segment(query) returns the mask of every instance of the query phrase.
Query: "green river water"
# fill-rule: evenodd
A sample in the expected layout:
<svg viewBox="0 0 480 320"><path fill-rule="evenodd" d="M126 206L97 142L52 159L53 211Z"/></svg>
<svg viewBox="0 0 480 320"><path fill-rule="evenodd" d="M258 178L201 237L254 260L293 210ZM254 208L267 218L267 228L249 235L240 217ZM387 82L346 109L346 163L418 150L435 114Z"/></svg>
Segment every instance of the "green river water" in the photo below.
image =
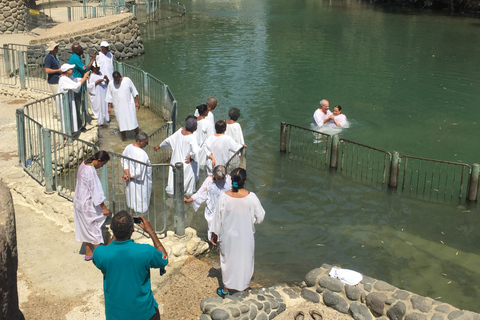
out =
<svg viewBox="0 0 480 320"><path fill-rule="evenodd" d="M169 85L178 101L180 118L184 118L210 95L217 96L219 103L214 117L225 120L229 107L239 107L242 113L240 120L248 147L248 189L257 193L267 213L264 223L257 227L256 242L255 280L266 285L282 282L301 281L308 271L324 263L336 264L388 282L396 286L464 308L480 312L480 249L479 211L473 206L438 204L417 200L360 184L328 171L315 169L289 159L279 152L279 128L282 121L308 127L320 99L327 98L332 106L340 103L352 126L341 134L345 138L392 152L472 164L480 161L478 139L480 116L480 61L480 20L406 10L388 10L358 1L270 0L195 1L186 0L187 18L185 23L166 29L150 26L142 33L147 54L128 62L154 75ZM194 216L191 225L204 234L206 227L202 211Z"/></svg>

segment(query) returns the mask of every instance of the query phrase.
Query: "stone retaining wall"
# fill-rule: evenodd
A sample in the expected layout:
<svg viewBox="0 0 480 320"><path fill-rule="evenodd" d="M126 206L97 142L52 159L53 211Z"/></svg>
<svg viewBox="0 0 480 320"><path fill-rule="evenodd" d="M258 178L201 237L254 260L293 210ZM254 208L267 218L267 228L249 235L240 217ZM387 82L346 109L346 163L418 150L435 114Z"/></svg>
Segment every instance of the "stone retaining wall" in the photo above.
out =
<svg viewBox="0 0 480 320"><path fill-rule="evenodd" d="M0 0L0 34L9 34L23 32L25 31L25 18L26 8L25 1L21 0L12 1L6 0Z"/></svg>
<svg viewBox="0 0 480 320"><path fill-rule="evenodd" d="M480 320L480 314L464 310L460 310L448 304L427 297L423 297L407 291L399 289L383 281L364 276L362 281L354 286L343 284L340 280L328 276L332 266L324 264L319 268L314 269L305 276L305 285L301 288L296 287L290 288L284 285L261 291L240 292L222 299L218 297L204 299L201 303L202 314L199 320L215 320L238 319L242 320L255 319L272 319L285 310L285 305L289 299L295 299L299 296L305 300L324 305L344 314L350 314L356 320L459 320Z"/></svg>
<svg viewBox="0 0 480 320"><path fill-rule="evenodd" d="M85 53L91 54L95 51L100 51L100 43L104 40L108 41L110 45L110 49L116 60L127 59L144 54L144 49L143 42L140 35L140 30L135 17L130 13L125 13L117 15L79 21L64 23L60 24L49 30L41 36L31 41L30 44L33 48L29 49L28 58L28 63L37 63L43 65L43 60L45 56L45 45L52 40L59 43L59 61L64 64L68 58L71 51L71 47L74 42L79 42L84 49Z"/></svg>

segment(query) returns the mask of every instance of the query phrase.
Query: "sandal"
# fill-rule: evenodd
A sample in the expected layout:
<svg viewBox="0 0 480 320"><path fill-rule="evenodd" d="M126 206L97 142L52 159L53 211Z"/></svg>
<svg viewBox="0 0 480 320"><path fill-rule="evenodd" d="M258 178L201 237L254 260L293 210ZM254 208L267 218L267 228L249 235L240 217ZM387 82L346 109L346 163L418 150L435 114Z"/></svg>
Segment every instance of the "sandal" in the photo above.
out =
<svg viewBox="0 0 480 320"><path fill-rule="evenodd" d="M315 310L311 310L309 313L314 320L322 320L323 318L321 314L319 312Z"/></svg>
<svg viewBox="0 0 480 320"><path fill-rule="evenodd" d="M300 311L294 316L294 320L304 320L304 313L301 311Z"/></svg>
<svg viewBox="0 0 480 320"><path fill-rule="evenodd" d="M93 256L89 256L85 255L84 258L85 261L89 261L93 259Z"/></svg>
<svg viewBox="0 0 480 320"><path fill-rule="evenodd" d="M225 292L225 291L222 290L224 289L218 288L217 291L217 295L218 295L223 298L231 293L228 292L230 291Z"/></svg>

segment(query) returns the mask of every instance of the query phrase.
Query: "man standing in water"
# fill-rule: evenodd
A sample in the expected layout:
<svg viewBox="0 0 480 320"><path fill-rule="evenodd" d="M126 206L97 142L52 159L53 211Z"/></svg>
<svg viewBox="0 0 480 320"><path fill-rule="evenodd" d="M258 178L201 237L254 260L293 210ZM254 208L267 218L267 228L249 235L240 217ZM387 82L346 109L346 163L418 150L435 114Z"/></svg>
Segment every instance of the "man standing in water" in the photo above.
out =
<svg viewBox="0 0 480 320"><path fill-rule="evenodd" d="M109 52L109 43L106 41L102 41L100 44L101 51L99 53L96 58L96 61L99 66L102 73L102 74L107 76L109 80L113 79L114 66L113 65L113 56L111 52Z"/></svg>
<svg viewBox="0 0 480 320"><path fill-rule="evenodd" d="M140 105L138 97L138 92L129 77L123 77L117 70L113 74L113 81L110 82L107 89L106 101L108 104L108 113L111 115L112 106L114 108L117 121L121 135L122 141L126 139L126 131L134 130L136 136L139 132L136 110L140 109Z"/></svg>
<svg viewBox="0 0 480 320"><path fill-rule="evenodd" d="M324 99L320 101L320 108L318 108L315 112L313 116L313 126L321 127L325 123L329 120L329 116L333 114L331 112L329 109L329 104L328 100Z"/></svg>

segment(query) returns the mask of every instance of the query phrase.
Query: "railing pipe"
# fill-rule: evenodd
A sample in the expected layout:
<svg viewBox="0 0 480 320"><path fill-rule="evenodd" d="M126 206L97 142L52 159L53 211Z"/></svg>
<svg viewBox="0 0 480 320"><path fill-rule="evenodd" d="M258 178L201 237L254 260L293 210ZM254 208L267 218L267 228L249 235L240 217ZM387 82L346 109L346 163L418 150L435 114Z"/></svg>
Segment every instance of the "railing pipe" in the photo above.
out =
<svg viewBox="0 0 480 320"><path fill-rule="evenodd" d="M280 152L286 152L287 136L287 126L285 122L283 122L281 123L280 140Z"/></svg>
<svg viewBox="0 0 480 320"><path fill-rule="evenodd" d="M389 187L393 188L397 188L398 184L398 180L400 163L400 157L398 152L394 150L392 157L390 169L389 186Z"/></svg>
<svg viewBox="0 0 480 320"><path fill-rule="evenodd" d="M25 138L25 122L24 113L23 109L20 108L16 110L17 137L17 144L19 159L19 163L23 165L25 164L26 145Z"/></svg>
<svg viewBox="0 0 480 320"><path fill-rule="evenodd" d="M108 204L107 206L109 206L109 192L108 175L108 167L105 165L99 169L99 175L101 182L103 191L106 198L105 203ZM114 183L111 184L114 185Z"/></svg>
<svg viewBox="0 0 480 320"><path fill-rule="evenodd" d="M106 5L105 0L102 0L103 14L106 15Z"/></svg>
<svg viewBox="0 0 480 320"><path fill-rule="evenodd" d="M123 76L124 76L124 66L122 62L118 62L117 64L118 68L118 72Z"/></svg>
<svg viewBox="0 0 480 320"><path fill-rule="evenodd" d="M149 75L147 72L143 71L143 94L144 106L149 106L150 108L150 100L149 81Z"/></svg>
<svg viewBox="0 0 480 320"><path fill-rule="evenodd" d="M338 135L333 135L332 138L331 146L330 165L331 168L337 168L338 163L339 145L339 140L340 140Z"/></svg>
<svg viewBox="0 0 480 320"><path fill-rule="evenodd" d="M173 128L172 121L168 121L167 124L168 124L167 131L167 136L169 136L173 134Z"/></svg>
<svg viewBox="0 0 480 320"><path fill-rule="evenodd" d="M86 18L87 18L86 9L86 0L83 0L83 17Z"/></svg>
<svg viewBox="0 0 480 320"><path fill-rule="evenodd" d="M468 201L471 201L476 202L478 199L479 184L480 166L478 163L474 163L472 167L472 170L470 180L469 190L468 197Z"/></svg>
<svg viewBox="0 0 480 320"><path fill-rule="evenodd" d="M22 51L17 51L18 57L18 62L20 81L20 86L22 90L26 89L26 78L25 71L24 56L24 52Z"/></svg>
<svg viewBox="0 0 480 320"><path fill-rule="evenodd" d="M134 5L136 4L132 5L132 12L133 16L136 16L136 5Z"/></svg>
<svg viewBox="0 0 480 320"><path fill-rule="evenodd" d="M72 20L72 9L71 7L67 7L67 12L68 22L71 22Z"/></svg>
<svg viewBox="0 0 480 320"><path fill-rule="evenodd" d="M183 203L184 195L184 180L183 163L177 162L174 169L174 222L175 234L178 236L185 236L185 222L184 201Z"/></svg>
<svg viewBox="0 0 480 320"><path fill-rule="evenodd" d="M51 134L50 129L46 128L42 128L43 142L44 165L45 193L52 193L55 191L55 187L53 175L52 157L51 146Z"/></svg>
<svg viewBox="0 0 480 320"><path fill-rule="evenodd" d="M173 103L171 119L172 119L172 128L173 132L176 132L177 114L177 102L178 101L174 100Z"/></svg>
<svg viewBox="0 0 480 320"><path fill-rule="evenodd" d="M96 7L92 7L92 18L96 18Z"/></svg>
<svg viewBox="0 0 480 320"><path fill-rule="evenodd" d="M10 76L12 68L11 69L10 54L9 46L8 44L4 44L3 46L4 52L4 62L6 74L8 76Z"/></svg>

